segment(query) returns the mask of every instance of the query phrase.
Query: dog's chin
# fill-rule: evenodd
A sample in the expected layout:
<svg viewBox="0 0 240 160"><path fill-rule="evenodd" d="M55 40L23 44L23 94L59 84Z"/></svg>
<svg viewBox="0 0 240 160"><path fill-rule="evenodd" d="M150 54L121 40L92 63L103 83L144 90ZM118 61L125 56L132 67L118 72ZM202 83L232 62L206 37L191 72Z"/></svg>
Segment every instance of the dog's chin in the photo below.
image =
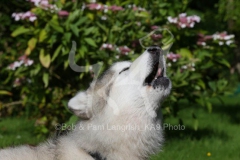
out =
<svg viewBox="0 0 240 160"><path fill-rule="evenodd" d="M144 86L149 86L155 88L153 89L160 88L166 90L169 88L170 88L170 83L171 83L169 79L170 78L168 78L164 76L165 68L160 68L159 66L159 62L155 63L157 64L154 64L151 71L145 79L143 83Z"/></svg>
<svg viewBox="0 0 240 160"><path fill-rule="evenodd" d="M152 82L152 86L155 90L157 88L163 88L161 89L168 90L166 89L170 88L170 80L166 77L160 77L158 78Z"/></svg>

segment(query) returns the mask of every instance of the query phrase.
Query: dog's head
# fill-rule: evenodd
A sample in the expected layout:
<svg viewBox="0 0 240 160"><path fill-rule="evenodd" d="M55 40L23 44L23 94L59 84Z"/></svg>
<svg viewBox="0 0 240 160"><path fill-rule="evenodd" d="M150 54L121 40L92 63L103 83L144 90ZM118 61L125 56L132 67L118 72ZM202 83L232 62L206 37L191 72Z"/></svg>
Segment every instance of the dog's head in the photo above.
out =
<svg viewBox="0 0 240 160"><path fill-rule="evenodd" d="M159 105L159 102L169 95L171 88L171 82L166 76L166 67L165 60L164 56L160 47L156 46L151 46L139 57L132 63L127 61L121 62L116 63L101 76L95 81L91 85L87 91L79 93L69 101L69 107L74 113L80 117L89 119L95 114L99 113L104 107L109 107L113 108L113 111L120 111L125 108L132 109L143 108L148 110L150 114L155 113L155 112Z"/></svg>

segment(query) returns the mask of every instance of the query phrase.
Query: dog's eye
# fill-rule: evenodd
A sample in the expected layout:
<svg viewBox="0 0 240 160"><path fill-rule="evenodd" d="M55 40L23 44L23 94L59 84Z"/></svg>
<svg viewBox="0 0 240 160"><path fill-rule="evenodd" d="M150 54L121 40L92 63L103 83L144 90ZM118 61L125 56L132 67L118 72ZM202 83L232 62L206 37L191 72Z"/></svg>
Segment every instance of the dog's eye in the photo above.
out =
<svg viewBox="0 0 240 160"><path fill-rule="evenodd" d="M129 69L129 67L124 68L121 72L120 70L119 74L120 74L125 71Z"/></svg>

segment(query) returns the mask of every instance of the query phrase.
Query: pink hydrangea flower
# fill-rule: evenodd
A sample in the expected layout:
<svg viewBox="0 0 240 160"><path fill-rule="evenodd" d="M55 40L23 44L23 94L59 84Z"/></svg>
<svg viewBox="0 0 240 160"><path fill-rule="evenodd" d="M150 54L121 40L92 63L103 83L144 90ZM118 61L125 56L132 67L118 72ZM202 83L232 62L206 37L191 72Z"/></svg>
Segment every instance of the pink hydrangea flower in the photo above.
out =
<svg viewBox="0 0 240 160"><path fill-rule="evenodd" d="M196 70L195 67L195 63L191 63L181 66L181 71L183 72L185 70L195 71Z"/></svg>
<svg viewBox="0 0 240 160"><path fill-rule="evenodd" d="M105 12L105 14L108 10L113 11L121 11L125 9L121 6L114 5L110 6L101 4L100 3L96 3L94 0L92 3L86 5L86 9L87 8L90 10L100 10ZM138 7L135 5L128 5L128 8L132 8L135 11L146 11L146 9L144 8ZM85 9L85 4L84 7Z"/></svg>
<svg viewBox="0 0 240 160"><path fill-rule="evenodd" d="M214 40L229 40L234 38L236 36L232 34L231 35L227 35L227 33L225 30L224 32L218 33L218 32L212 35Z"/></svg>
<svg viewBox="0 0 240 160"><path fill-rule="evenodd" d="M137 7L134 3L133 5L129 5L128 8L132 8L132 10L137 11L146 11L146 9L141 7Z"/></svg>
<svg viewBox="0 0 240 160"><path fill-rule="evenodd" d="M172 60L170 61L176 62L181 56L179 54L175 54L171 52L167 54L167 59Z"/></svg>
<svg viewBox="0 0 240 160"><path fill-rule="evenodd" d="M213 38L213 36L212 35L208 35L198 34L199 38L197 42L198 45L206 46L206 41L214 39Z"/></svg>
<svg viewBox="0 0 240 160"><path fill-rule="evenodd" d="M126 46L122 46L118 47L115 45L108 43L103 43L100 49L103 50L109 50L113 51L113 50L117 51L122 55L128 55L131 50L130 48Z"/></svg>
<svg viewBox="0 0 240 160"><path fill-rule="evenodd" d="M87 5L87 8L90 10L104 10L104 12L107 12L108 10L115 11L120 11L125 9L123 7L114 5L112 6L103 5L98 3L91 3Z"/></svg>
<svg viewBox="0 0 240 160"><path fill-rule="evenodd" d="M24 55L20 57L19 56L18 61L16 61L9 65L8 68L12 70L16 70L17 68L22 66L23 65L27 67L27 66L31 66L34 62L34 61L30 59L25 55Z"/></svg>
<svg viewBox="0 0 240 160"><path fill-rule="evenodd" d="M93 10L104 10L105 6L104 8L104 5L96 3L90 3L92 4L88 4L87 7L88 9Z"/></svg>
<svg viewBox="0 0 240 160"><path fill-rule="evenodd" d="M151 37L153 40L158 40L162 38L162 35L160 34L152 34Z"/></svg>
<svg viewBox="0 0 240 160"><path fill-rule="evenodd" d="M128 55L128 53L132 51L131 50L129 47L125 46L121 46L116 49L120 52L120 54L124 55Z"/></svg>
<svg viewBox="0 0 240 160"><path fill-rule="evenodd" d="M58 15L61 17L68 16L69 14L69 12L64 10L62 10L58 12Z"/></svg>
<svg viewBox="0 0 240 160"><path fill-rule="evenodd" d="M131 47L134 48L138 46L140 46L139 40L137 39L138 40L133 40L131 44Z"/></svg>
<svg viewBox="0 0 240 160"><path fill-rule="evenodd" d="M123 7L114 5L107 8L110 10L115 11L119 11L123 10Z"/></svg>
<svg viewBox="0 0 240 160"><path fill-rule="evenodd" d="M46 10L49 10L53 12L54 11L59 11L60 9L54 4L50 4L48 0L27 0L29 1L33 3L34 3L35 6L42 8Z"/></svg>
<svg viewBox="0 0 240 160"><path fill-rule="evenodd" d="M176 25L180 28L193 28L196 22L199 23L201 19L200 18L199 16L195 15L191 16L187 16L187 14L186 13L182 13L177 17L172 17L170 16L167 18L170 24L171 23Z"/></svg>
<svg viewBox="0 0 240 160"><path fill-rule="evenodd" d="M112 44L107 43L103 43L100 49L103 50L105 49L112 50L114 49L114 45Z"/></svg>
<svg viewBox="0 0 240 160"><path fill-rule="evenodd" d="M154 30L159 28L159 26L153 25L152 27L151 25L151 30Z"/></svg>
<svg viewBox="0 0 240 160"><path fill-rule="evenodd" d="M32 22L36 20L37 18L35 14L29 11L28 11L24 13L13 13L12 16L15 20L15 21L24 20L28 20Z"/></svg>
<svg viewBox="0 0 240 160"><path fill-rule="evenodd" d="M21 86L22 82L23 83L25 79L24 77L22 78L16 78L13 83L13 85L14 87Z"/></svg>
<svg viewBox="0 0 240 160"><path fill-rule="evenodd" d="M37 7L42 0L27 0L29 1L33 3L34 3L35 7L36 5Z"/></svg>
<svg viewBox="0 0 240 160"><path fill-rule="evenodd" d="M200 34L199 35L198 34L199 38L197 42L198 45L206 46L207 44L207 42L215 42L219 44L220 46L225 45L223 44L229 45L233 43L234 43L234 39L235 35L231 34L232 35L228 35L226 31L219 33L218 32L212 35L206 35Z"/></svg>
<svg viewBox="0 0 240 160"><path fill-rule="evenodd" d="M177 18L174 18L170 16L167 18L170 23L172 23L177 24L178 20Z"/></svg>

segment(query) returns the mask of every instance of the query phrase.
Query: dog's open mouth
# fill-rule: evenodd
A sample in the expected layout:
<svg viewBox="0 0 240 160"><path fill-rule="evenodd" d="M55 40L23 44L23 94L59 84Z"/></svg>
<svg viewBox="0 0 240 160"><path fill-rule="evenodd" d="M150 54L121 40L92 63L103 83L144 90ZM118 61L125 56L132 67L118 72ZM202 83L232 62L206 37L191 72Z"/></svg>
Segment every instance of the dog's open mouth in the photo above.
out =
<svg viewBox="0 0 240 160"><path fill-rule="evenodd" d="M146 77L144 81L144 85L152 86L155 80L160 79L162 76L163 78L164 72L164 68L160 68L159 66L159 62L157 62L153 67L152 72L150 72L150 74Z"/></svg>

